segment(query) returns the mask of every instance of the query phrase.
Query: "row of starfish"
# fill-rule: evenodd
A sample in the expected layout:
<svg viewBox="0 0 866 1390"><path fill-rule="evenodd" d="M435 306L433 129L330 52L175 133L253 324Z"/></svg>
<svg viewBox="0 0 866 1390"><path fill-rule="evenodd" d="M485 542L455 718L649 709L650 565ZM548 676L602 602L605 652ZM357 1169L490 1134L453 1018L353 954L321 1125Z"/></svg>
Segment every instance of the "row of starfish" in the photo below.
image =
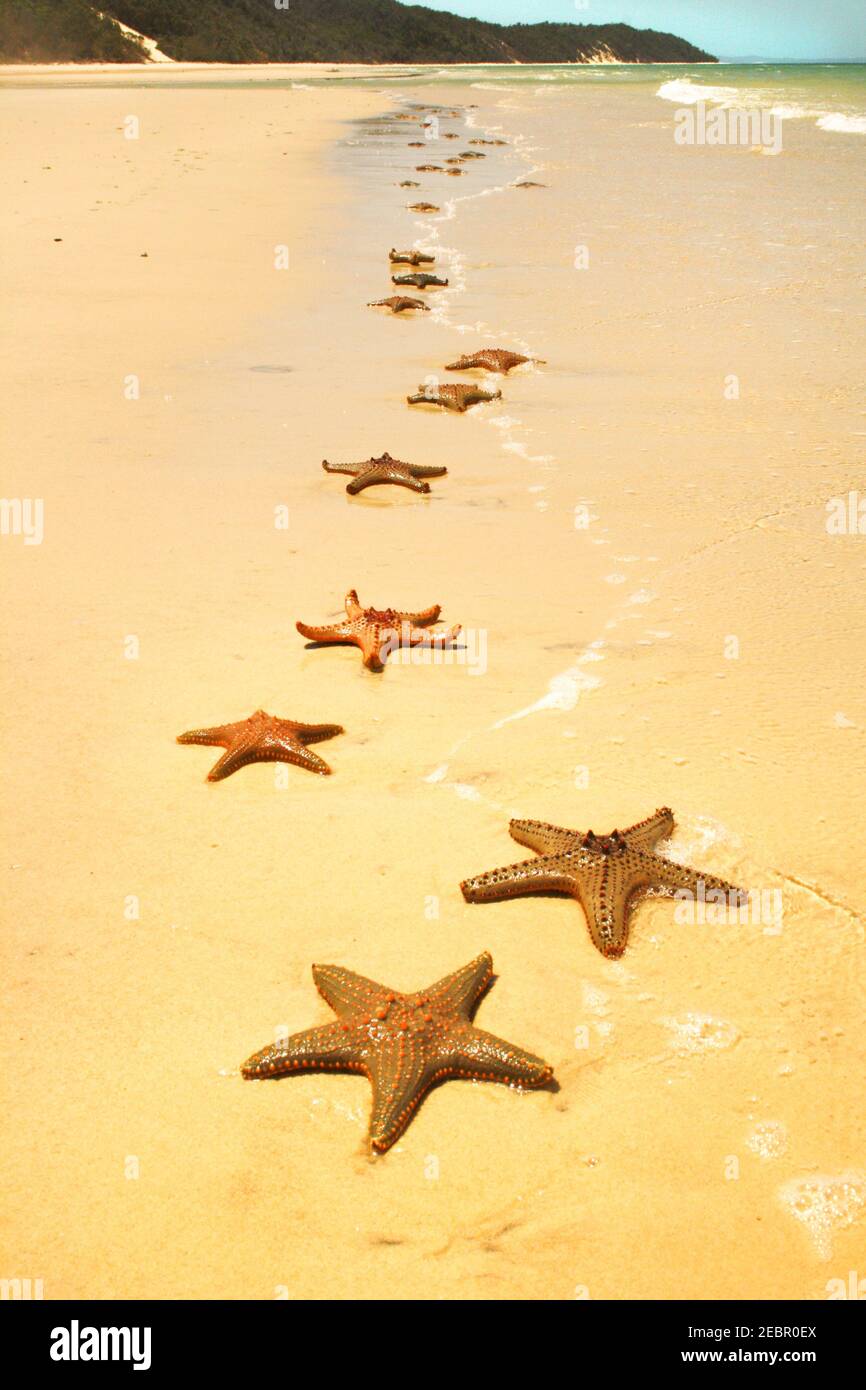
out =
<svg viewBox="0 0 866 1390"><path fill-rule="evenodd" d="M384 1152L398 1139L430 1088L449 1077L491 1080L531 1089L553 1084L553 1068L540 1058L475 1026L473 1016L493 977L493 960L487 951L461 969L418 992L406 994L335 965L314 965L313 981L336 1016L332 1022L298 1032L255 1053L240 1068L246 1079L269 1079L306 1071L354 1071L368 1076L373 1090L368 1140L375 1151ZM467 903L491 902L531 894L568 894L582 906L593 943L606 958L618 958L626 947L631 910L642 893L721 892L733 902L740 894L730 883L665 859L655 847L674 830L673 812L664 807L642 822L603 836L532 820L511 820L511 837L534 852L535 857L465 879L460 887ZM308 725L258 711L245 720L181 734L177 742L221 747L224 751L207 776L216 783L254 762L287 762L324 776L332 770L310 746L345 732L336 724ZM441 614L439 604L418 612L362 607L354 589L345 596L345 620L327 625L296 624L299 632L314 643L352 644L360 648L365 667L381 671L390 652L406 646L448 647L460 632L459 626L440 632L431 630ZM387 454L356 464L322 463L326 472L350 475L350 495L376 484L396 484L429 493L428 478L443 476L447 469L409 464ZM503 373L531 359L500 349L486 349L449 364L447 370L482 370ZM490 399L492 394L462 384L408 398L464 411L475 399ZM391 263L418 266L433 262L428 253L390 251ZM397 313L426 308L423 301L399 297L378 302ZM422 288L441 283L436 276L394 277Z"/></svg>

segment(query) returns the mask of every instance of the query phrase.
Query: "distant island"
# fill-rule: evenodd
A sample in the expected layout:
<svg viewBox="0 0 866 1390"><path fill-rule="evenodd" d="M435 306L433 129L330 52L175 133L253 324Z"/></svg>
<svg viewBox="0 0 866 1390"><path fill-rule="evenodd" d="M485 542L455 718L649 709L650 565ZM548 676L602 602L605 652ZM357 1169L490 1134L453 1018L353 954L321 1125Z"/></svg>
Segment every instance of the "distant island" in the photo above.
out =
<svg viewBox="0 0 866 1390"><path fill-rule="evenodd" d="M157 60L222 63L469 63L716 62L715 58L675 35L614 24L548 23L501 25L387 0L235 0L100 0L99 7L83 0L2 0L0 11L0 63L116 62L145 63Z"/></svg>

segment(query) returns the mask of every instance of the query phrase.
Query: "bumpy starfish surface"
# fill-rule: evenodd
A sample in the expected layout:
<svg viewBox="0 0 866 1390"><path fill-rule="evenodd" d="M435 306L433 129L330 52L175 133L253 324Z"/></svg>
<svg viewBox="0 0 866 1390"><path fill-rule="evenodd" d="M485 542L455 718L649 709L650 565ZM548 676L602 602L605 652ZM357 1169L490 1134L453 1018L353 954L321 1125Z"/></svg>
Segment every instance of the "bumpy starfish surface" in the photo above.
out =
<svg viewBox="0 0 866 1390"><path fill-rule="evenodd" d="M398 186L402 188L415 188L420 187L420 183L417 181L407 180L399 182Z"/></svg>
<svg viewBox="0 0 866 1390"><path fill-rule="evenodd" d="M514 367L529 362L538 362L542 360L527 357L507 350L497 349L483 349L470 355L461 356L458 360L446 366L446 370L456 370L485 369L491 372L506 374Z"/></svg>
<svg viewBox="0 0 866 1390"><path fill-rule="evenodd" d="M361 608L356 590L350 590L345 599L346 621L338 624L323 626L313 626L297 621L296 626L299 633L316 643L354 644L361 649L364 666L372 670L381 670L389 653L402 648L420 646L443 647L455 640L461 630L460 624L441 632L430 632L428 627L439 619L441 609L439 605L414 613L390 609Z"/></svg>
<svg viewBox="0 0 866 1390"><path fill-rule="evenodd" d="M501 390L489 391L475 385L466 384L452 385L431 387L419 386L418 393L406 397L410 404L428 404L437 405L456 412L463 413L473 405L501 398Z"/></svg>
<svg viewBox="0 0 866 1390"><path fill-rule="evenodd" d="M435 263L435 255L418 250L399 251L393 248L389 251L389 259L392 264L403 264L416 266Z"/></svg>
<svg viewBox="0 0 866 1390"><path fill-rule="evenodd" d="M503 146L508 143L502 139L491 139L477 138L475 139L471 139L468 143L474 146Z"/></svg>
<svg viewBox="0 0 866 1390"><path fill-rule="evenodd" d="M395 484L404 486L420 493L430 493L430 486L424 479L443 476L447 473L446 467L416 465L395 459L386 452L382 456L357 463L333 464L323 459L322 467L326 472L351 475L354 479L346 488L347 493L354 495L368 487L379 484Z"/></svg>
<svg viewBox="0 0 866 1390"><path fill-rule="evenodd" d="M441 1080L456 1078L497 1081L525 1088L542 1086L552 1078L552 1068L540 1058L474 1026L472 1019L476 1006L492 978L492 957L487 952L425 990L406 995L335 965L314 965L313 976L318 990L337 1015L336 1021L300 1032L262 1049L241 1066L244 1079L265 1079L318 1070L355 1071L368 1076L374 1090L368 1137L373 1149L381 1153L391 1147L409 1123L426 1092Z"/></svg>
<svg viewBox="0 0 866 1390"><path fill-rule="evenodd" d="M442 211L440 207L429 202L421 202L409 205L407 209L416 212L437 212Z"/></svg>
<svg viewBox="0 0 866 1390"><path fill-rule="evenodd" d="M249 763L260 762L289 762L321 775L329 775L332 769L317 755L309 750L308 744L328 739L344 732L343 727L333 724L309 725L275 717L259 710L247 719L226 725L190 731L177 737L178 744L193 744L222 747L227 750L208 773L207 781L216 782L227 777Z"/></svg>
<svg viewBox="0 0 866 1390"><path fill-rule="evenodd" d="M472 159L474 160L483 159L487 157L485 154L476 150L471 150L462 152L460 157L466 160Z"/></svg>
<svg viewBox="0 0 866 1390"><path fill-rule="evenodd" d="M422 300L405 296L394 296L377 301L370 302L367 307L387 307L392 313L397 314L411 310L429 311L429 306Z"/></svg>
<svg viewBox="0 0 866 1390"><path fill-rule="evenodd" d="M653 850L658 841L670 835L675 824L672 810L662 807L651 817L626 829L599 836L592 831L580 832L532 820L512 820L509 827L512 837L541 856L470 878L461 884L463 895L471 903L506 899L532 893L565 893L574 897L584 909L594 945L607 957L620 957L627 943L630 899L646 889L668 897L681 890L693 893L722 891L732 904L739 904L741 891L725 881L665 859Z"/></svg>
<svg viewBox="0 0 866 1390"><path fill-rule="evenodd" d="M432 287L447 287L449 283L448 279L424 272L418 272L409 274L391 276L392 282L396 285L410 285L420 289L424 289Z"/></svg>
<svg viewBox="0 0 866 1390"><path fill-rule="evenodd" d="M441 166L426 164L427 165L416 166L416 172L443 172Z"/></svg>
<svg viewBox="0 0 866 1390"><path fill-rule="evenodd" d="M456 177L463 176L465 172L462 168L451 168L445 171L448 176L452 177Z"/></svg>

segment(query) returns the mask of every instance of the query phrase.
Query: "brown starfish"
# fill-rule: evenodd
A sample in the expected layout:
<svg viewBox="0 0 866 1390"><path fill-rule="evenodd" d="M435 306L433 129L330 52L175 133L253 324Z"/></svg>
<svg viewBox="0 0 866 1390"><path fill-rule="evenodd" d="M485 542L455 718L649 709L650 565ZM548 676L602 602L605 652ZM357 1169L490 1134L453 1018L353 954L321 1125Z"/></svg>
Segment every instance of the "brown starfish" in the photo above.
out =
<svg viewBox="0 0 866 1390"><path fill-rule="evenodd" d="M416 166L416 172L443 172L441 166L426 164L428 165Z"/></svg>
<svg viewBox="0 0 866 1390"><path fill-rule="evenodd" d="M438 212L442 209L437 205L427 202L421 202L407 206L409 210L416 212Z"/></svg>
<svg viewBox="0 0 866 1390"><path fill-rule="evenodd" d="M314 965L313 977L319 992L338 1016L334 1022L306 1030L263 1048L241 1066L242 1075L248 1080L273 1078L315 1070L354 1071L366 1075L374 1088L368 1139L374 1151L384 1152L400 1137L427 1091L441 1080L456 1078L497 1081L525 1088L539 1087L552 1080L552 1068L540 1058L475 1027L472 1020L477 1005L492 979L492 957L485 952L467 965L424 990L406 995L336 965Z"/></svg>
<svg viewBox="0 0 866 1390"><path fill-rule="evenodd" d="M408 143L408 148L423 148L425 143L424 141L413 141Z"/></svg>
<svg viewBox="0 0 866 1390"><path fill-rule="evenodd" d="M516 188L524 189L535 188L545 188L548 186L541 183L530 181L523 181L512 185Z"/></svg>
<svg viewBox="0 0 866 1390"><path fill-rule="evenodd" d="M442 138L450 140L456 140L460 138L459 133L453 132L448 132L443 134Z"/></svg>
<svg viewBox="0 0 866 1390"><path fill-rule="evenodd" d="M344 601L347 620L338 624L325 626L312 626L297 621L296 626L299 633L316 643L353 644L360 648L363 655L363 664L370 670L381 670L389 653L402 648L421 646L444 647L455 640L461 629L459 625L442 632L430 632L427 627L438 620L441 610L439 605L414 613L390 609L361 608L356 590L350 590Z"/></svg>
<svg viewBox="0 0 866 1390"><path fill-rule="evenodd" d="M484 159L488 156L481 152L476 150L470 150L468 151L461 152L461 158L468 160L475 160Z"/></svg>
<svg viewBox="0 0 866 1390"><path fill-rule="evenodd" d="M226 751L208 773L207 781L214 782L222 780L249 763L260 762L289 762L322 775L329 775L332 769L317 755L308 750L307 744L329 739L344 732L343 727L333 724L309 725L275 717L259 710L247 719L217 727L194 730L178 736L177 743L224 747Z"/></svg>
<svg viewBox="0 0 866 1390"><path fill-rule="evenodd" d="M585 833L531 820L512 820L509 827L512 837L541 856L471 878L460 884L465 898L473 903L510 898L526 894L560 892L573 896L583 907L594 944L604 956L615 958L622 954L627 943L630 900L638 893L648 890L671 897L679 890L700 895L705 891L730 895L731 904L740 904L741 891L725 881L670 861L655 853L655 843L671 834L675 822L670 808L661 808L647 819L624 830L598 837L591 829Z"/></svg>
<svg viewBox="0 0 866 1390"><path fill-rule="evenodd" d="M422 272L392 276L392 282L396 285L410 285L420 289L425 289L433 287L447 287L449 283L448 279L436 275Z"/></svg>
<svg viewBox="0 0 866 1390"><path fill-rule="evenodd" d="M527 357L504 349L483 349L469 355L463 355L456 361L447 365L446 370L456 370L485 369L491 372L506 374L514 367L529 362L537 363L542 360Z"/></svg>
<svg viewBox="0 0 866 1390"><path fill-rule="evenodd" d="M421 186L419 182L410 180L404 180L397 185L402 188L416 188Z"/></svg>
<svg viewBox="0 0 866 1390"><path fill-rule="evenodd" d="M448 176L455 177L463 176L465 172L462 168L451 168L445 171Z"/></svg>
<svg viewBox="0 0 866 1390"><path fill-rule="evenodd" d="M436 256L416 249L404 251L398 251L392 247L389 253L389 259L392 264L403 264L416 266L424 264L433 264Z"/></svg>
<svg viewBox="0 0 866 1390"><path fill-rule="evenodd" d="M444 161L447 165L454 166L459 165L465 162L465 157L459 156L448 158Z"/></svg>
<svg viewBox="0 0 866 1390"><path fill-rule="evenodd" d="M471 139L468 143L473 146L503 146L507 144L506 140L498 139L491 139L477 138L475 139Z"/></svg>
<svg viewBox="0 0 866 1390"><path fill-rule="evenodd" d="M416 465L395 459L386 451L382 456L358 463L333 464L324 459L322 465L325 472L351 475L354 480L345 487L348 494L355 495L367 487L379 484L397 484L425 494L430 492L430 485L423 479L446 475L446 467Z"/></svg>
<svg viewBox="0 0 866 1390"><path fill-rule="evenodd" d="M385 307L390 309L392 313L397 314L411 310L417 310L429 311L429 307L423 300L402 296L393 296L378 301L370 302L367 307Z"/></svg>
<svg viewBox="0 0 866 1390"><path fill-rule="evenodd" d="M486 402L501 398L501 390L489 391L473 384L450 384L433 387L419 386L418 393L407 397L409 404L429 404L442 406L447 409L462 413L475 404Z"/></svg>

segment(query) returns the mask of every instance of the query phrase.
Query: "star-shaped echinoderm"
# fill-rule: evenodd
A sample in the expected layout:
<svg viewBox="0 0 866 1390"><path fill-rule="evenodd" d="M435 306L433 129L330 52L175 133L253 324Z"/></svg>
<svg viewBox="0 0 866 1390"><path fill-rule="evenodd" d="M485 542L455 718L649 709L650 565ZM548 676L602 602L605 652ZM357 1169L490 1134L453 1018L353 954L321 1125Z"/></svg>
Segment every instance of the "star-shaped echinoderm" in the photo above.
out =
<svg viewBox="0 0 866 1390"><path fill-rule="evenodd" d="M356 645L362 651L364 667L377 671L381 670L390 653L402 648L422 646L442 648L454 641L461 631L460 624L442 632L430 632L429 625L437 622L441 610L439 605L414 613L389 609L361 608L356 590L350 590L345 599L346 621L335 625L313 626L298 621L295 625L299 633L315 643Z"/></svg>
<svg viewBox="0 0 866 1390"><path fill-rule="evenodd" d="M399 286L412 286L418 289L438 288L447 287L449 283L448 279L426 272L416 272L411 274L391 275L392 283Z"/></svg>
<svg viewBox="0 0 866 1390"><path fill-rule="evenodd" d="M446 370L453 371L480 369L504 375L517 366L528 363L538 364L543 360L532 358L503 349L483 349L472 354L462 356L456 361L446 365Z"/></svg>
<svg viewBox="0 0 866 1390"><path fill-rule="evenodd" d="M307 745L334 737L344 732L342 726L332 724L310 725L275 717L259 710L247 719L217 727L193 730L178 736L177 743L223 747L226 751L209 772L207 780L213 783L222 780L248 764L256 762L289 762L321 775L330 775L332 770L318 755L310 751Z"/></svg>
<svg viewBox="0 0 866 1390"><path fill-rule="evenodd" d="M416 249L401 251L392 248L389 253L389 260L391 264L417 266L435 263L434 255Z"/></svg>
<svg viewBox="0 0 866 1390"><path fill-rule="evenodd" d="M422 213L430 213L442 211L440 206L427 202L419 202L407 206L407 210Z"/></svg>
<svg viewBox="0 0 866 1390"><path fill-rule="evenodd" d="M408 404L422 404L438 406L459 413L465 413L471 406L500 399L502 394L499 390L491 391L474 384L449 384L434 386L419 386L418 392L407 397Z"/></svg>
<svg viewBox="0 0 866 1390"><path fill-rule="evenodd" d="M630 900L643 890L670 897L682 890L690 894L713 894L713 902L721 892L732 907L741 905L743 891L721 879L670 861L655 852L657 841L670 835L675 824L672 810L662 807L651 817L624 830L604 835L567 829L532 820L512 820L509 827L513 839L537 852L538 858L499 868L464 881L460 886L467 902L475 903L506 899L533 893L567 893L576 899L585 911L592 940L604 956L615 958L622 954L627 944Z"/></svg>
<svg viewBox="0 0 866 1390"><path fill-rule="evenodd" d="M393 296L369 303L367 307L380 307L387 308L395 315L410 311L418 310L429 312L429 306L422 300L405 296Z"/></svg>
<svg viewBox="0 0 866 1390"><path fill-rule="evenodd" d="M386 452L382 456L357 463L335 464L323 459L322 468L329 473L351 475L354 479L346 486L346 492L354 496L369 486L384 484L401 485L419 493L428 494L431 486L424 479L446 475L446 467L416 465L395 459Z"/></svg>
<svg viewBox="0 0 866 1390"><path fill-rule="evenodd" d="M536 1088L552 1080L552 1068L540 1058L475 1027L471 1016L492 978L492 957L486 952L459 970L418 993L404 994L335 965L314 965L313 974L318 990L337 1015L334 1022L300 1032L261 1050L242 1064L242 1074L247 1080L275 1078L314 1070L360 1072L368 1077L374 1089L368 1140L378 1153L389 1149L409 1123L426 1092L439 1081L455 1078L497 1081L523 1088Z"/></svg>

